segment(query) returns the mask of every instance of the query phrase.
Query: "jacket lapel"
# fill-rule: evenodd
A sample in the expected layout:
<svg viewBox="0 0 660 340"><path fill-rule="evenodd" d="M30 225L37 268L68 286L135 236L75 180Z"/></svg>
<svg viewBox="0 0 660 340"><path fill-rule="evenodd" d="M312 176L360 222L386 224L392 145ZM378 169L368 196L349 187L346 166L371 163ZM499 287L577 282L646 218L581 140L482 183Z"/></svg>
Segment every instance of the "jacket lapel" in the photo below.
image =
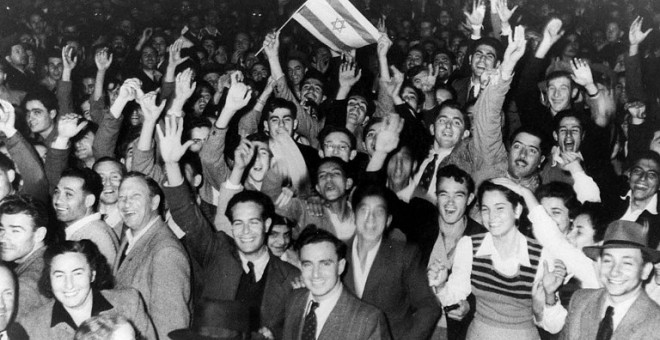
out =
<svg viewBox="0 0 660 340"><path fill-rule="evenodd" d="M347 251L346 262L345 271L344 269L342 284L343 282L344 286L352 292L355 293L354 274L353 276L352 261L353 263L352 256L353 242L357 242L355 237L349 244Z"/></svg>
<svg viewBox="0 0 660 340"><path fill-rule="evenodd" d="M343 290L338 301L328 317L319 335L318 340L332 339L336 339L338 334L341 334L340 330L347 326L346 324L348 308L348 295L349 293L345 290Z"/></svg>
<svg viewBox="0 0 660 340"><path fill-rule="evenodd" d="M630 335L635 333L635 330L639 324L644 322L647 318L647 314L653 310L649 307L655 303L648 296L643 288L640 294L627 312L614 332L613 338L619 337L626 338L626 335Z"/></svg>
<svg viewBox="0 0 660 340"><path fill-rule="evenodd" d="M120 247L120 251L117 255L115 260L116 268L117 273L120 270L129 266L131 261L135 258L139 258L143 253L151 251L151 248L146 246L150 243L153 238L157 235L161 228L168 227L164 226L164 222L161 220L157 220L149 229L145 234L140 237L136 244L132 248L130 253L126 255L123 261L121 261L122 254L123 254L128 246L128 239L125 237Z"/></svg>
<svg viewBox="0 0 660 340"><path fill-rule="evenodd" d="M376 301L375 296L379 290L378 288L385 274L388 273L388 265L392 263L390 256L390 251L391 245L389 241L384 238L378 250L373 263L368 274L364 290L362 296L362 300L367 301Z"/></svg>
<svg viewBox="0 0 660 340"><path fill-rule="evenodd" d="M279 305L283 300L281 296L285 294L283 285L291 283L284 282L287 276L282 273L280 265L274 255L270 254L270 258L267 267L267 275L262 302L260 310L262 317L262 323L266 320L273 320L274 318L271 314L279 312Z"/></svg>

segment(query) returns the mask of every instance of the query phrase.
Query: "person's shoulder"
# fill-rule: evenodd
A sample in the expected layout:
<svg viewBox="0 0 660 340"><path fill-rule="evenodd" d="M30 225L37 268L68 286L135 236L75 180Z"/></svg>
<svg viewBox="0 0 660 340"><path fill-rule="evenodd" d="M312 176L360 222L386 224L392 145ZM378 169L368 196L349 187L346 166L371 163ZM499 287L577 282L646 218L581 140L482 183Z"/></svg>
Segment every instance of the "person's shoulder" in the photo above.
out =
<svg viewBox="0 0 660 340"><path fill-rule="evenodd" d="M580 289L574 292L573 296L571 297L571 301L575 304L581 304L582 301L594 299L599 297L603 292L603 288L599 288L601 289Z"/></svg>
<svg viewBox="0 0 660 340"><path fill-rule="evenodd" d="M282 260L276 256L271 254L270 259L274 268L278 270L286 278L293 278L299 276L301 272L298 268L291 264L287 262Z"/></svg>
<svg viewBox="0 0 660 340"><path fill-rule="evenodd" d="M123 288L118 288L106 290L103 290L100 292L111 304L115 305L114 301L117 302L136 301L140 299L140 294L136 289L129 287L121 287Z"/></svg>
<svg viewBox="0 0 660 340"><path fill-rule="evenodd" d="M349 308L354 310L356 318L360 319L364 318L375 319L380 316L382 312L376 307L368 303L361 300L354 295L349 291L348 292L345 287L340 300L344 298L344 302ZM349 315L351 313L346 313Z"/></svg>
<svg viewBox="0 0 660 340"><path fill-rule="evenodd" d="M33 310L26 315L20 322L26 329L30 328L41 327L40 324L47 322L50 326L50 321L52 314L53 308L55 301L53 300Z"/></svg>

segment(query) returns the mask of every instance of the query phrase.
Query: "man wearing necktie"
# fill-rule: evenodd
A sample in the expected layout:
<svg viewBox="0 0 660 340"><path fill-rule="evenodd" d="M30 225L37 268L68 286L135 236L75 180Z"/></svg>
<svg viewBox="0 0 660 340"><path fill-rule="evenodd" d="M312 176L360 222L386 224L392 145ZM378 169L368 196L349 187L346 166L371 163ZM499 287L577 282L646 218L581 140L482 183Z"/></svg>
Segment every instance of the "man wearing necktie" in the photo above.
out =
<svg viewBox="0 0 660 340"><path fill-rule="evenodd" d="M601 282L604 288L579 290L572 296L561 339L584 339L607 340L624 339L629 340L660 339L660 333L656 330L660 322L660 308L645 292L643 283L649 276L653 268L652 264L660 262L660 251L648 247L647 234L648 227L632 222L620 220L611 223L605 233L603 245L583 248L586 255L595 260L599 269ZM545 308L562 308L560 303Z"/></svg>
<svg viewBox="0 0 660 340"><path fill-rule="evenodd" d="M16 305L18 304L17 293L17 284L14 273L4 264L0 264L0 340L24 340L29 339L28 335L20 324L13 322L12 317L14 313Z"/></svg>
<svg viewBox="0 0 660 340"><path fill-rule="evenodd" d="M338 340L367 339L371 340L390 339L384 314L376 308L360 301L348 290L343 287L340 277L346 266L346 245L330 232L310 225L299 236L297 247L299 251L302 268L302 279L307 289L297 289L287 303L283 339L294 340Z"/></svg>

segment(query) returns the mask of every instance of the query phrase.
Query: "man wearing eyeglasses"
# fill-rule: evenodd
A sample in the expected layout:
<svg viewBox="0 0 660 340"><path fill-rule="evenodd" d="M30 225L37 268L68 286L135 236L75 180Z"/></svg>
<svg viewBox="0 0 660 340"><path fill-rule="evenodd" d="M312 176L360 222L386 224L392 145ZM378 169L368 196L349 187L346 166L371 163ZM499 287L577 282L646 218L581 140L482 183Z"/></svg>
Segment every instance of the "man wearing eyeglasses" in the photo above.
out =
<svg viewBox="0 0 660 340"><path fill-rule="evenodd" d="M617 219L636 222L642 225L649 224L649 229L648 238L650 247L657 248L660 241L660 220L658 200L658 190L660 186L660 155L652 151L646 151L637 158L627 172L628 178L629 190L623 197L619 197L616 201L606 206L612 207L610 219L617 220Z"/></svg>

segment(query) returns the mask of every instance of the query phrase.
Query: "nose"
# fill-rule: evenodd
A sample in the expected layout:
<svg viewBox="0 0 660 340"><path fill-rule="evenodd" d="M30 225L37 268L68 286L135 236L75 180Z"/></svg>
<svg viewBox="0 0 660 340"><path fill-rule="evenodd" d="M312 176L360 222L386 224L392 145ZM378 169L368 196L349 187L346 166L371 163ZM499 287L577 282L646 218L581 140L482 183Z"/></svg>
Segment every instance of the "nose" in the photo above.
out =
<svg viewBox="0 0 660 340"><path fill-rule="evenodd" d="M250 227L248 223L246 223L245 225L244 223L242 230L243 234L249 234L250 230Z"/></svg>
<svg viewBox="0 0 660 340"><path fill-rule="evenodd" d="M319 271L320 273L319 266L315 265L314 265L312 270L312 274L313 278L318 278L319 276Z"/></svg>
<svg viewBox="0 0 660 340"><path fill-rule="evenodd" d="M622 263L617 263L613 265L610 271L610 276L618 277L621 273L621 269Z"/></svg>
<svg viewBox="0 0 660 340"><path fill-rule="evenodd" d="M73 277L70 275L65 275L65 289L69 290L69 289L73 288Z"/></svg>
<svg viewBox="0 0 660 340"><path fill-rule="evenodd" d="M528 150L526 148L522 148L520 152L521 157L523 158L527 158Z"/></svg>

